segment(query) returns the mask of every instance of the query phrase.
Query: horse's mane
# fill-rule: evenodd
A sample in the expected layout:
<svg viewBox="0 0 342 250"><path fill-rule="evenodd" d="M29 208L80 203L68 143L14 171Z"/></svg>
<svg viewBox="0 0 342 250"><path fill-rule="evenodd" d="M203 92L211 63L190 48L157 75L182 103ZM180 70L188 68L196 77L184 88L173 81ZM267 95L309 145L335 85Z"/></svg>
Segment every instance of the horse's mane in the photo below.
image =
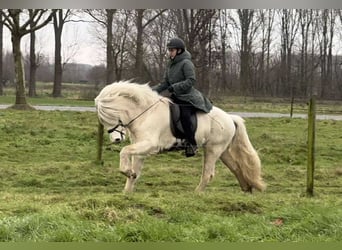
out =
<svg viewBox="0 0 342 250"><path fill-rule="evenodd" d="M99 94L95 99L96 106L99 101L103 102L101 103L111 102L120 97L124 97L135 103L140 106L150 105L162 97L156 92L152 90L148 84L141 84L133 83L129 81L118 81L120 82L115 82L104 87Z"/></svg>

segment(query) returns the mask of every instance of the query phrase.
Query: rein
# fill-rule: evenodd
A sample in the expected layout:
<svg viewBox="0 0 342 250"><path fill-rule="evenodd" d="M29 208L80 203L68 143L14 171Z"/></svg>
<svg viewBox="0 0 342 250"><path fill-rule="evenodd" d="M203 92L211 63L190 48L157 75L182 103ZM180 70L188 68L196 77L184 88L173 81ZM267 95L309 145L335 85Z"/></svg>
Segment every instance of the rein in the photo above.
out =
<svg viewBox="0 0 342 250"><path fill-rule="evenodd" d="M115 131L119 133L120 133L121 137L124 133L116 129L120 126L124 127L128 127L130 125L136 120L144 114L163 99L160 98L160 99L151 105L145 110L134 118L129 122L127 124L123 124L121 120L119 120L119 123L113 128L108 130L108 131L106 132L111 133Z"/></svg>

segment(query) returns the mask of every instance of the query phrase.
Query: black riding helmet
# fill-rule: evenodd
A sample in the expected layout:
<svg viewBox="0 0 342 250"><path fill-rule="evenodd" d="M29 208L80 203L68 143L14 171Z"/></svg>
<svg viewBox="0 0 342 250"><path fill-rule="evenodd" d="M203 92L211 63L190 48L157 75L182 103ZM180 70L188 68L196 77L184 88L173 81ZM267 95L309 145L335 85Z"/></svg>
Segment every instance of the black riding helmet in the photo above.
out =
<svg viewBox="0 0 342 250"><path fill-rule="evenodd" d="M167 48L170 49L180 49L185 50L185 44L183 40L179 38L172 38L172 40L171 38L167 44Z"/></svg>

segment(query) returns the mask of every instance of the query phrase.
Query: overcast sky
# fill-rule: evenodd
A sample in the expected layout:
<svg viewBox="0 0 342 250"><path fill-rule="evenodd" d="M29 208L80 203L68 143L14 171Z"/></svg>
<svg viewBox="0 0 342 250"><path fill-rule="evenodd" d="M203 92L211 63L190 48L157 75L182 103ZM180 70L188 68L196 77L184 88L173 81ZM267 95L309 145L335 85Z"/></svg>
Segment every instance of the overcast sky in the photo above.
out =
<svg viewBox="0 0 342 250"><path fill-rule="evenodd" d="M105 52L102 45L95 37L94 24L90 23L80 22L75 23L73 22L69 22L64 25L62 40L62 58L71 58L69 62L81 63L95 65L100 64L105 62ZM36 50L48 56L51 63L53 63L54 51L54 33L52 24L50 24L36 32ZM12 49L10 34L7 28L4 26L4 49L11 51ZM26 34L22 41L22 50L23 54L29 54L29 41L30 35Z"/></svg>

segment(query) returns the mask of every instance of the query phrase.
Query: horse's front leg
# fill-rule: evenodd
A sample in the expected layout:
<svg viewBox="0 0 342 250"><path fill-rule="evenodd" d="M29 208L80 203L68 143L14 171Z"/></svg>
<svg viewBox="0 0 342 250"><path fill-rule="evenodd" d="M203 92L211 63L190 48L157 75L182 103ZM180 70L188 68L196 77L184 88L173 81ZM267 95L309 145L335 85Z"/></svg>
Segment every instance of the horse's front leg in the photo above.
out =
<svg viewBox="0 0 342 250"><path fill-rule="evenodd" d="M125 186L124 191L127 192L133 192L134 188L134 184L135 184L140 175L144 160L144 158L143 156L135 155L137 156L132 156L132 170L134 174L134 177L127 177Z"/></svg>
<svg viewBox="0 0 342 250"><path fill-rule="evenodd" d="M137 143L126 146L121 150L120 155L120 172L126 176L128 178L136 179L140 173L141 165L142 167L143 162L141 157L148 154L156 152L157 147L152 144L151 141L145 140L147 141L142 141ZM132 158L135 159L131 161ZM140 158L138 157L136 156L140 156Z"/></svg>

